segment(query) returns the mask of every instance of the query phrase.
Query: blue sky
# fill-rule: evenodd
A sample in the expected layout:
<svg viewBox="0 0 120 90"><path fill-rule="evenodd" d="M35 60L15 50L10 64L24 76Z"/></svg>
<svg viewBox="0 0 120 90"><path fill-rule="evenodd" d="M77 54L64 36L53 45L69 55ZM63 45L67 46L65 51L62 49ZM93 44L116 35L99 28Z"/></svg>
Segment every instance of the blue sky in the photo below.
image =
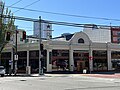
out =
<svg viewBox="0 0 120 90"><path fill-rule="evenodd" d="M27 8L27 9L31 9L43 11L53 12L58 13L69 14L82 16L97 17L103 18L116 19L120 19L120 15L119 11L120 5L120 0L40 0L40 1L28 7ZM40 16L43 18L41 19L56 21L60 21L76 23L85 24L95 24L106 25L110 25L111 22L111 25L117 25L119 26L120 21L96 19L89 18L75 17L59 15L50 14L46 13L38 12L34 12L23 10L17 11L19 12L14 13L15 16L28 17L36 19ZM53 37L58 36L59 36L63 33L71 33L78 32L82 30L82 28L69 27L53 25ZM32 34L33 30L33 23L29 22L21 21L16 21L16 25L17 24L19 28L26 29L27 33L28 34ZM36 0L21 0L20 2L12 6L15 7L23 7L30 4L35 1L38 1ZM20 0L2 0L6 2L6 6L9 6L18 1ZM13 13L15 11L19 9L9 8L10 9L11 9Z"/></svg>

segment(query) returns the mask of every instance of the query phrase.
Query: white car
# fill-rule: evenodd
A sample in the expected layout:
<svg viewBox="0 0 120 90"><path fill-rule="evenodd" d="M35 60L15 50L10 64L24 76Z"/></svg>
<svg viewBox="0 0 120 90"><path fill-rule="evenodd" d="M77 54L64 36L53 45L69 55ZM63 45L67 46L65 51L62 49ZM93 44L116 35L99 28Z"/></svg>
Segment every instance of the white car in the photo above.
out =
<svg viewBox="0 0 120 90"><path fill-rule="evenodd" d="M0 66L0 73L1 77L4 77L5 73L5 69L4 66Z"/></svg>

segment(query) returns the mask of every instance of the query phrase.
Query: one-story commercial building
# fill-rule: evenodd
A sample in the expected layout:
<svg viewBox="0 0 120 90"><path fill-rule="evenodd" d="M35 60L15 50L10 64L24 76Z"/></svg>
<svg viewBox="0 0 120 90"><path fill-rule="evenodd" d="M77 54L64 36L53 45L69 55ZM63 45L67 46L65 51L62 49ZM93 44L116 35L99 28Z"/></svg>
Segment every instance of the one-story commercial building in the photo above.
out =
<svg viewBox="0 0 120 90"><path fill-rule="evenodd" d="M51 39L46 40L42 40L42 44L44 45L44 52L42 52L43 56L42 61L42 65L46 68L46 72L60 71L69 72L67 71L76 72L82 72L84 68L85 69L88 71L97 71L95 72L104 71L111 71L115 69L115 65L111 62L116 60L119 61L120 59L120 47L119 40L120 34L119 36L120 30L117 26L117 28L106 28L94 26L94 27L91 28L85 27L83 31L77 32L73 34L64 34L59 37L58 37ZM26 69L26 67L30 66L31 68L31 73L38 72L39 64L39 39L30 38L30 37L25 40L27 41L20 41L23 43L18 43L17 48L18 59L17 64L18 72L22 72L25 73ZM9 61L11 60L12 62L13 58L13 45L14 44L11 43L7 44L4 50L3 49L1 64L5 66L7 68L12 67L9 65L11 65ZM21 35L20 33L18 40L21 40Z"/></svg>

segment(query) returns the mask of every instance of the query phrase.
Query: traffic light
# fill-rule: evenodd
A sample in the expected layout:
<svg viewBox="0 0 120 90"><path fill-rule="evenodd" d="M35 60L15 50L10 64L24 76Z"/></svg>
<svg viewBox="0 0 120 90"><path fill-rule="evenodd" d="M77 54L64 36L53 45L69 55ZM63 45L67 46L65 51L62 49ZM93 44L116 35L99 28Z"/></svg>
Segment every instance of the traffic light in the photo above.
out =
<svg viewBox="0 0 120 90"><path fill-rule="evenodd" d="M7 32L6 36L6 40L9 41L10 39L10 32Z"/></svg>
<svg viewBox="0 0 120 90"><path fill-rule="evenodd" d="M26 33L27 32L23 31L23 40L27 39L26 38Z"/></svg>
<svg viewBox="0 0 120 90"><path fill-rule="evenodd" d="M43 45L44 44L40 44L40 48L42 52L44 47Z"/></svg>
<svg viewBox="0 0 120 90"><path fill-rule="evenodd" d="M42 50L41 53L44 57L45 55L45 50Z"/></svg>

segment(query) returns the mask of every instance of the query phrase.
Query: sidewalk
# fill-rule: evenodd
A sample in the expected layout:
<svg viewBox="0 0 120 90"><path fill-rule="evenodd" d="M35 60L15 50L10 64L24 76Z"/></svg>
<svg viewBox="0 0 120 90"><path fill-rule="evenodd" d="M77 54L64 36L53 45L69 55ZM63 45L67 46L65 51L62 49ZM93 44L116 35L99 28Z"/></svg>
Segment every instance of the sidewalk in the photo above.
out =
<svg viewBox="0 0 120 90"><path fill-rule="evenodd" d="M113 74L82 74L82 76L97 77L104 78L119 78L120 80L120 73L115 74L117 73Z"/></svg>
<svg viewBox="0 0 120 90"><path fill-rule="evenodd" d="M113 74L43 74L45 75L33 74L28 75L26 74L17 74L16 76L12 75L10 76L15 77L78 77L82 76L91 77L106 78L115 78L120 79L120 73L117 73ZM8 76L9 76L9 75L8 74Z"/></svg>
<svg viewBox="0 0 120 90"><path fill-rule="evenodd" d="M67 77L71 76L72 78L72 76L77 77L83 76L92 77L105 78L116 78L120 79L120 73L116 73L118 74L46 74L42 75L34 74L30 75L34 77L39 76L52 77Z"/></svg>

